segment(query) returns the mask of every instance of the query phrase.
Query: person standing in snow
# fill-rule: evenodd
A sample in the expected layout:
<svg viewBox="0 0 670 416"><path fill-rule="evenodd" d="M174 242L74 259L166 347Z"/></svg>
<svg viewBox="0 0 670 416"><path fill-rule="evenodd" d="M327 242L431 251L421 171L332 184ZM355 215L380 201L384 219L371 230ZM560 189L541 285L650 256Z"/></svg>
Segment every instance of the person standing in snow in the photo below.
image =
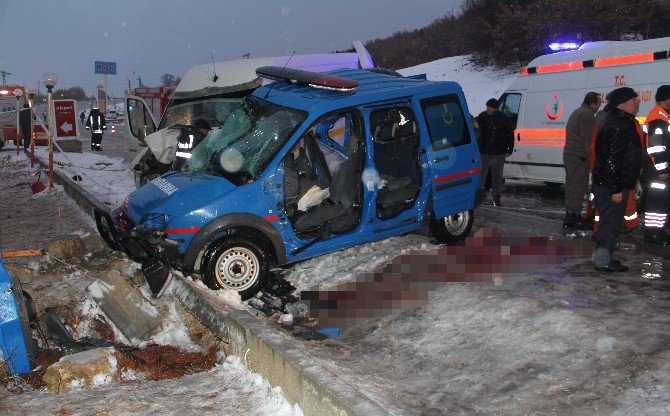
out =
<svg viewBox="0 0 670 416"><path fill-rule="evenodd" d="M101 143L103 132L107 127L105 117L99 110L97 107L93 107L86 122L85 127L86 129L91 131L91 150L96 151L101 151Z"/></svg>
<svg viewBox="0 0 670 416"><path fill-rule="evenodd" d="M667 224L668 209L670 204L670 191L669 187L670 181L670 85L661 85L655 95L656 104L647 116L645 126L645 130L647 134L645 146L648 157L645 172L644 188L646 197L645 218L645 242L666 246L670 244L670 239L663 229Z"/></svg>
<svg viewBox="0 0 670 416"><path fill-rule="evenodd" d="M84 125L86 119L85 110L82 110L79 117L80 117L80 121L82 126Z"/></svg>
<svg viewBox="0 0 670 416"><path fill-rule="evenodd" d="M503 170L506 157L511 156L514 144L513 140L514 134L514 129L509 118L499 111L499 103L497 99L491 98L486 103L486 110L478 115L476 119L480 130L480 137L479 146L482 159L482 170L481 183L484 184L487 172L491 167L493 206L500 206L500 200L503 181Z"/></svg>
<svg viewBox="0 0 670 416"><path fill-rule="evenodd" d="M24 150L27 150L30 145L31 140L30 136L31 132L31 114L30 107L27 103L23 105L23 110L20 111L19 118L19 122L20 128L22 135L22 139Z"/></svg>
<svg viewBox="0 0 670 416"><path fill-rule="evenodd" d="M564 230L576 230L583 227L581 212L584 196L588 191L590 156L590 144L596 121L595 116L601 104L600 95L594 92L588 92L584 98L583 103L570 116L566 125L566 140L563 151L563 157L565 172L565 203L566 213L563 225Z"/></svg>
<svg viewBox="0 0 670 416"><path fill-rule="evenodd" d="M642 149L635 116L639 110L640 99L632 88L622 87L612 91L608 96L608 105L610 109L598 131L596 138L593 177L593 188L596 206L600 214L600 221L596 239L596 248L593 258L595 270L607 272L620 272L628 270L627 266L612 258L623 222L629 193L636 185L642 165Z"/></svg>

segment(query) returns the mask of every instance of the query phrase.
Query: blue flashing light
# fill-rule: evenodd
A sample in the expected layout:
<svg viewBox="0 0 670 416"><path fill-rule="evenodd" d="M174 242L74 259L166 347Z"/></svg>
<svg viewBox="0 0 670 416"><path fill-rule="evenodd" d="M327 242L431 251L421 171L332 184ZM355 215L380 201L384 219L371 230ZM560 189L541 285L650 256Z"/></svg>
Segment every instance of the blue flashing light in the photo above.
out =
<svg viewBox="0 0 670 416"><path fill-rule="evenodd" d="M549 43L549 48L553 51L561 51L574 50L578 49L579 46L580 45L574 42L569 42L561 43L555 42L550 44Z"/></svg>

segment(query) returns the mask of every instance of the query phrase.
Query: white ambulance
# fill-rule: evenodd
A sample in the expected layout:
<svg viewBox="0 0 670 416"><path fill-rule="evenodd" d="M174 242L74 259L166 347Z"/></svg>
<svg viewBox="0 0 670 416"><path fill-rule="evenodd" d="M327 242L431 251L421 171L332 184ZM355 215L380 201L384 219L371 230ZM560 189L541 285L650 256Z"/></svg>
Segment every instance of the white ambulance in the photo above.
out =
<svg viewBox="0 0 670 416"><path fill-rule="evenodd" d="M565 176L562 155L565 139L565 127L570 114L580 106L586 93L592 91L599 93L604 99L606 94L619 87L626 86L636 90L641 100L638 118L641 123L655 104L654 96L657 88L663 84L670 84L670 37L641 41L611 41L587 43L575 50L540 56L528 64L501 97L500 110L511 118L515 127L515 146L513 154L507 159L504 174L507 178L531 179L552 183L565 183Z"/></svg>

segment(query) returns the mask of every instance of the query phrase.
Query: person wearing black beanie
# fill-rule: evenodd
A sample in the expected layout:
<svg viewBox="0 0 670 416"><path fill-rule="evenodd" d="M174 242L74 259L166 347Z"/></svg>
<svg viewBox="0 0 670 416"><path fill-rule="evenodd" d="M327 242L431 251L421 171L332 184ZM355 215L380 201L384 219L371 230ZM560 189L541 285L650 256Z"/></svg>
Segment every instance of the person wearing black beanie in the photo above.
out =
<svg viewBox="0 0 670 416"><path fill-rule="evenodd" d="M493 206L501 206L500 200L503 182L503 171L506 157L508 157L512 154L514 146L514 128L508 117L499 110L500 102L494 98L490 98L486 103L486 110L478 115L476 118L480 131L478 143L482 159L482 170L481 183L484 184L488 170L491 170L492 187L491 188L493 201L492 202Z"/></svg>
<svg viewBox="0 0 670 416"><path fill-rule="evenodd" d="M593 188L596 206L600 213L600 222L596 239L596 248L593 258L593 263L596 270L606 272L622 272L628 270L627 266L612 258L623 222L628 195L637 184L642 164L642 148L635 117L639 110L640 99L632 88L624 87L613 90L608 96L609 110L597 132L595 146L595 160L593 174Z"/></svg>
<svg viewBox="0 0 670 416"><path fill-rule="evenodd" d="M668 223L667 219L670 200L670 85L661 85L655 94L656 104L647 116L645 124L645 130L647 134L647 139L645 145L648 156L647 163L645 164L643 186L646 201L644 221L645 233L645 241L649 243L670 246L670 239L664 229Z"/></svg>

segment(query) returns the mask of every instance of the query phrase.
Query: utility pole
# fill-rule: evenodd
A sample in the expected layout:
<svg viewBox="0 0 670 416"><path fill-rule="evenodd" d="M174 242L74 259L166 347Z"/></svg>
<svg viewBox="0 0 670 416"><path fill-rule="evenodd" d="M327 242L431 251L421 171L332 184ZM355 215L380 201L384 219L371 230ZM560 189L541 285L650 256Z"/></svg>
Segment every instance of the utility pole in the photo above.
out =
<svg viewBox="0 0 670 416"><path fill-rule="evenodd" d="M7 75L11 75L11 73L3 70L0 70L0 72L2 76L2 84L5 85L6 85L6 77Z"/></svg>

